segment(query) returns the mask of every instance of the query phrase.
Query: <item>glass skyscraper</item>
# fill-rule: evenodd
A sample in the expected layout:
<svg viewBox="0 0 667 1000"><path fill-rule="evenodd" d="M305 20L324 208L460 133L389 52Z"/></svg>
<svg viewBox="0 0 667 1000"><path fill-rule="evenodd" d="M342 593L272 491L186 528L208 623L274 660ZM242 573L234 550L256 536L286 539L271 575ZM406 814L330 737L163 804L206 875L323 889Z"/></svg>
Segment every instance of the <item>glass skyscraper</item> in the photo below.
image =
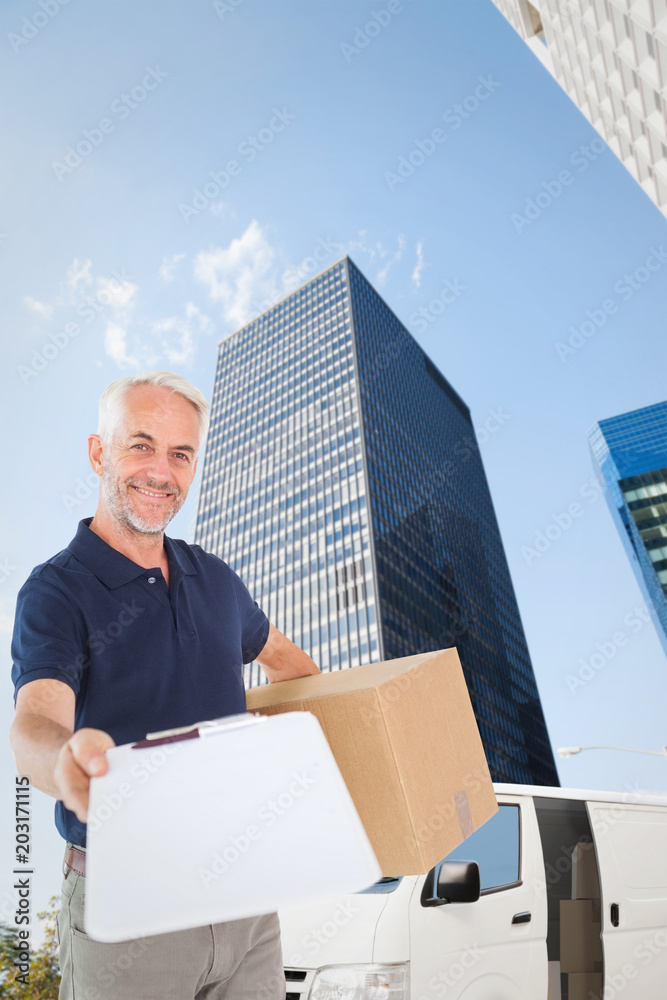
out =
<svg viewBox="0 0 667 1000"><path fill-rule="evenodd" d="M606 498L665 652L667 654L667 401L600 421L588 432L594 463L607 487Z"/></svg>
<svg viewBox="0 0 667 1000"><path fill-rule="evenodd" d="M459 653L494 780L558 785L557 774L515 597L468 407L347 256L220 343L194 541L225 559L236 570L276 627L309 653L322 670L333 670L455 645ZM247 666L246 686L266 681L257 663Z"/></svg>

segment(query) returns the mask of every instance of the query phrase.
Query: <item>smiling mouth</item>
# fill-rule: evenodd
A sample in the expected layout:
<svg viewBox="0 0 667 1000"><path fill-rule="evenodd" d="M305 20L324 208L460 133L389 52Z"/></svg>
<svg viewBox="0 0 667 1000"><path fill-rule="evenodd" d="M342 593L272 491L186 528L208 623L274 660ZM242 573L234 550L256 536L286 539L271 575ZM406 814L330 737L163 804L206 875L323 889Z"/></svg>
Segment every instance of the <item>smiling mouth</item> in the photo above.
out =
<svg viewBox="0 0 667 1000"><path fill-rule="evenodd" d="M165 499L173 495L170 493L156 492L152 491L132 485L132 488L143 495L153 498L158 499Z"/></svg>

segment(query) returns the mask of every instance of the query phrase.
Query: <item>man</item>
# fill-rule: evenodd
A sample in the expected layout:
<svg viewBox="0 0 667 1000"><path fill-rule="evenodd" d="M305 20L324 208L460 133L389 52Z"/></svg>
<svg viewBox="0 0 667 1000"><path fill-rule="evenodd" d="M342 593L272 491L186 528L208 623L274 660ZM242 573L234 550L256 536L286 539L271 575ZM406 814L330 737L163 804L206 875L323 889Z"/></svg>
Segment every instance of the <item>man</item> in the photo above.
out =
<svg viewBox="0 0 667 1000"><path fill-rule="evenodd" d="M271 682L319 672L313 660L271 625L236 574L219 557L164 535L165 528L186 500L208 425L208 405L201 393L180 376L158 371L116 380L101 397L99 433L89 436L89 460L101 483L96 516L80 521L76 536L66 549L34 569L19 593L12 651L16 714L9 735L19 774L30 776L31 784L56 798L56 826L67 842L59 930L62 1000L283 1000L285 993L277 913L116 944L96 943L84 933L86 819L90 777L107 772L106 749L145 737L146 733L246 711L242 664L258 658Z"/></svg>

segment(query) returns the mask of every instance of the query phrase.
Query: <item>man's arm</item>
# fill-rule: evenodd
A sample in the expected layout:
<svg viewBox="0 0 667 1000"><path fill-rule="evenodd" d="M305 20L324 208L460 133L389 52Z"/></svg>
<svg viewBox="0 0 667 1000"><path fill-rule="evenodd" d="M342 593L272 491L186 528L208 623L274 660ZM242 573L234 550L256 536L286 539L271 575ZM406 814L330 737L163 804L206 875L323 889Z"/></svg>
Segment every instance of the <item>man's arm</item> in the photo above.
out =
<svg viewBox="0 0 667 1000"><path fill-rule="evenodd" d="M310 656L284 636L274 625L270 624L269 634L265 645L257 658L270 682L276 682L313 674L321 672Z"/></svg>
<svg viewBox="0 0 667 1000"><path fill-rule="evenodd" d="M74 811L83 823L87 818L90 777L104 774L108 766L104 750L115 745L113 739L101 730L86 728L73 732L75 704L74 691L66 683L53 679L38 679L25 684L17 691L16 712L9 735L18 773L29 777L32 785L45 793L63 801L66 807Z"/></svg>

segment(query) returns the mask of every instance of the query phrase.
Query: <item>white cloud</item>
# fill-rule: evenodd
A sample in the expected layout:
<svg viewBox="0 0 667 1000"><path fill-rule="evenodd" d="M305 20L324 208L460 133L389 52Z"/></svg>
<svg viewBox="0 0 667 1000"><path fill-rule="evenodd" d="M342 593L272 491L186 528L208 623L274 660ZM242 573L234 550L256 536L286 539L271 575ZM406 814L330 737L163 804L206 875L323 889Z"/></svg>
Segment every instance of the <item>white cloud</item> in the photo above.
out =
<svg viewBox="0 0 667 1000"><path fill-rule="evenodd" d="M168 362L173 365L191 365L196 354L196 346L195 337L197 333L203 334L212 332L214 327L209 317L204 314L193 303L187 302L185 312L185 317L172 317L152 323L152 329L157 333L165 335L161 339L161 346Z"/></svg>
<svg viewBox="0 0 667 1000"><path fill-rule="evenodd" d="M125 308L137 290L137 286L128 281L112 277L94 277L92 273L92 261L88 259L82 262L76 257L67 270L65 279L59 282L60 291L53 301L49 303L40 301L30 296L23 296L22 300L25 306L45 319L49 319L55 310L65 307L74 307L86 301L92 301L97 305L114 308ZM93 293L91 288L95 283L97 291Z"/></svg>
<svg viewBox="0 0 667 1000"><path fill-rule="evenodd" d="M122 282L115 278L98 277L97 282L97 291L95 297L99 303L114 309L123 310L134 304L132 301L138 289L136 285L129 281Z"/></svg>
<svg viewBox="0 0 667 1000"><path fill-rule="evenodd" d="M47 304L38 301L29 296L25 295L22 300L26 307L39 314L42 318L47 319L51 316L55 307L54 304Z"/></svg>
<svg viewBox="0 0 667 1000"><path fill-rule="evenodd" d="M398 248L391 256L383 268L377 273L376 280L380 287L384 285L390 269L393 265L401 259L405 248L405 239L403 235L398 236Z"/></svg>
<svg viewBox="0 0 667 1000"><path fill-rule="evenodd" d="M87 260L81 262L76 257L67 270L65 280L60 282L60 291L54 300L50 303L43 302L27 295L22 297L22 301L27 308L36 313L44 319L49 319L53 313L55 309L63 306L77 304L79 300L79 285L86 286L92 284L93 279L90 273L93 261Z"/></svg>
<svg viewBox="0 0 667 1000"><path fill-rule="evenodd" d="M421 273L425 266L423 256L423 245L421 241L417 245L416 249L417 257L417 262L412 274L412 281L414 286L418 289L421 285Z"/></svg>
<svg viewBox="0 0 667 1000"><path fill-rule="evenodd" d="M138 367L138 359L134 356L127 353L127 334L125 329L117 323L112 321L108 321L105 333L105 353L121 367Z"/></svg>
<svg viewBox="0 0 667 1000"><path fill-rule="evenodd" d="M235 239L225 248L216 248L198 253L194 262L194 277L206 287L210 300L222 303L222 315L225 322L235 327L241 327L257 311L253 304L264 299L273 299L280 294L278 278L276 272L276 252L271 246L264 231L255 219L250 224L241 236Z"/></svg>
<svg viewBox="0 0 667 1000"><path fill-rule="evenodd" d="M365 241L367 230L361 230L358 234L359 239L349 241L345 250L350 254L354 253L358 251L368 256L372 263L380 251L381 244L379 242L375 245L368 245Z"/></svg>
<svg viewBox="0 0 667 1000"><path fill-rule="evenodd" d="M171 255L171 258L165 256L159 270L159 277L166 283L173 281L180 261L185 258L185 254L183 253Z"/></svg>
<svg viewBox="0 0 667 1000"><path fill-rule="evenodd" d="M204 315L193 303L189 302L186 305L186 316L190 319L196 318L199 322L201 332L208 333L213 331L214 325L208 316Z"/></svg>
<svg viewBox="0 0 667 1000"><path fill-rule="evenodd" d="M106 324L104 340L105 353L121 368L137 368L140 364L140 357L145 358L149 350L135 340L131 352L128 346L128 334L127 329L131 320L131 315L136 305L135 296L138 290L137 285L127 279L122 281L117 278L98 277L96 280L97 290L94 298L104 306Z"/></svg>
<svg viewBox="0 0 667 1000"><path fill-rule="evenodd" d="M182 314L155 321L138 314L137 304L139 288L123 270L104 276L94 274L91 260L80 261L77 257L67 270L65 279L60 282L60 291L53 303L45 303L26 295L22 298L26 307L47 320L56 308L71 314L74 307L85 304L90 307L82 314L88 322L96 324L97 338L104 327L103 346L104 355L123 370L156 367L160 361L176 366L190 366L195 358L199 336L212 332L214 326L210 319L192 302L186 303ZM255 223L255 230L251 225L241 239L233 242L224 254L233 274L239 273L241 302L247 285L248 273L261 271L265 257L270 262L273 253ZM160 278L170 281L185 253L164 258L159 269ZM258 251L258 260L252 259Z"/></svg>
<svg viewBox="0 0 667 1000"><path fill-rule="evenodd" d="M358 234L358 239L350 241L347 246L346 252L351 254L359 252L365 255L371 264L385 262L375 277L375 281L381 288L386 281L390 268L402 258L405 248L405 238L402 234L397 237L397 248L394 250L384 245L381 240L371 243L366 242L367 230L361 230Z"/></svg>
<svg viewBox="0 0 667 1000"><path fill-rule="evenodd" d="M192 331L190 328L186 327L180 333L180 339L177 346L165 341L162 342L165 355L169 364L190 366L194 359L196 352L196 348Z"/></svg>
<svg viewBox="0 0 667 1000"><path fill-rule="evenodd" d="M92 284L93 279L90 273L93 262L89 259L81 263L76 257L67 272L65 284L72 296L75 295L80 284L88 285Z"/></svg>

